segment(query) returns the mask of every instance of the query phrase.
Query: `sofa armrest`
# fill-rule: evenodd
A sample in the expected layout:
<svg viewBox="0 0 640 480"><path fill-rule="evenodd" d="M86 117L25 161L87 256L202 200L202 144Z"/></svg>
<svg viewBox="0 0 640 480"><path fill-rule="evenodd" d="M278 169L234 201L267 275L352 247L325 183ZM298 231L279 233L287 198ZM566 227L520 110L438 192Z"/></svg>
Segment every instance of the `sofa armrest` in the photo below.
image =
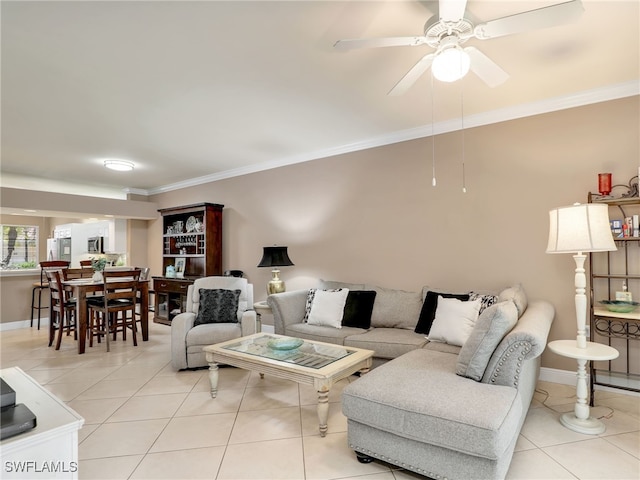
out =
<svg viewBox="0 0 640 480"><path fill-rule="evenodd" d="M185 312L175 316L172 321L171 326L171 360L174 370L187 369L187 358L186 337L188 332L193 328L196 315L191 312Z"/></svg>
<svg viewBox="0 0 640 480"><path fill-rule="evenodd" d="M272 310L274 321L274 330L276 334L284 334L286 326L302 322L305 312L308 290L295 290L297 291L285 292L267 296L267 303Z"/></svg>
<svg viewBox="0 0 640 480"><path fill-rule="evenodd" d="M256 333L256 312L253 310L248 310L243 313L241 319L241 324L242 336L252 335L252 334Z"/></svg>
<svg viewBox="0 0 640 480"><path fill-rule="evenodd" d="M538 300L531 302L512 330L503 338L490 359L482 379L482 383L487 383L510 386L518 388L518 384L523 363L530 360L534 360L541 355L546 346L548 336L555 314L554 308L549 302Z"/></svg>

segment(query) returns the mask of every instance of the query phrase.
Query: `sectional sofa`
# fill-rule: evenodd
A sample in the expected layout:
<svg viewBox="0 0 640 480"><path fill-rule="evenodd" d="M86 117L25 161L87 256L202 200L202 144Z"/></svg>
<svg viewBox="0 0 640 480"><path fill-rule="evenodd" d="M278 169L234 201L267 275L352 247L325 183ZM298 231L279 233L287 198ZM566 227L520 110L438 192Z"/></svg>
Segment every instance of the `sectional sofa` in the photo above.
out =
<svg viewBox="0 0 640 480"><path fill-rule="evenodd" d="M320 282L319 289L376 292L368 328L340 325L316 325L308 323L311 292L304 290L288 292L269 296L267 301L273 311L275 333L374 350L374 369L344 388L342 400L343 413L348 418L348 442L362 463L378 459L435 479L505 478L515 446L533 396L539 372L540 360L554 316L553 306L544 300L529 301L521 285L515 285L495 294L466 292L445 292L425 287L419 293L335 282ZM475 309L479 303L478 314L461 345L456 331L446 331L458 319L444 316L445 307ZM344 306L344 317L353 305Z"/></svg>

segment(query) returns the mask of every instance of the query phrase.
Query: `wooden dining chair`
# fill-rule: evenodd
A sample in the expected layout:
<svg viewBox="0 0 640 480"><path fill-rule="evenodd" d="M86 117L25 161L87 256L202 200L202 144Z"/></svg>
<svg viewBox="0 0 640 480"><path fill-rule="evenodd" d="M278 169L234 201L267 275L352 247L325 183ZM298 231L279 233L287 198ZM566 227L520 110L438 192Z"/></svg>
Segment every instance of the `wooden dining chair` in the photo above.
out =
<svg viewBox="0 0 640 480"><path fill-rule="evenodd" d="M132 330L133 344L137 347L136 308L136 303L140 269L124 270L110 271L106 269L103 273L104 283L103 296L99 298L88 298L87 302L89 309L89 345L93 347L93 338L96 337L99 344L104 335L108 351L110 351L110 335L115 340L118 332L123 332L123 340L126 340L127 329Z"/></svg>
<svg viewBox="0 0 640 480"><path fill-rule="evenodd" d="M82 260L79 262L81 268L92 268L92 260Z"/></svg>
<svg viewBox="0 0 640 480"><path fill-rule="evenodd" d="M65 281L73 279L87 278L91 278L93 275L93 270L89 268L68 268L63 271L63 277Z"/></svg>
<svg viewBox="0 0 640 480"><path fill-rule="evenodd" d="M150 267L134 267L135 269L139 269L141 273L140 274L139 281L148 281L150 274ZM141 292L139 289L137 295L137 300L138 308L136 308L136 318L139 324L141 320L141 314L142 308L140 307L141 297ZM151 290L149 290L149 296L155 293Z"/></svg>
<svg viewBox="0 0 640 480"><path fill-rule="evenodd" d="M54 270L48 269L46 274L50 291L51 304L49 328L49 347L53 344L54 337L56 331L58 331L55 350L60 350L63 333L65 330L68 337L73 331L75 340L77 340L76 304L74 300L70 299L62 284L62 279L61 270Z"/></svg>
<svg viewBox="0 0 640 480"><path fill-rule="evenodd" d="M71 262L59 260L54 261L44 261L40 262L40 282L35 282L32 286L31 315L30 327L33 327L34 314L34 310L37 310L38 314L37 321L37 329L40 330L41 316L41 310L49 308L48 306L42 306L42 292L49 288L46 271L50 269L56 269L67 268ZM36 293L37 293L38 302L37 307L35 303Z"/></svg>

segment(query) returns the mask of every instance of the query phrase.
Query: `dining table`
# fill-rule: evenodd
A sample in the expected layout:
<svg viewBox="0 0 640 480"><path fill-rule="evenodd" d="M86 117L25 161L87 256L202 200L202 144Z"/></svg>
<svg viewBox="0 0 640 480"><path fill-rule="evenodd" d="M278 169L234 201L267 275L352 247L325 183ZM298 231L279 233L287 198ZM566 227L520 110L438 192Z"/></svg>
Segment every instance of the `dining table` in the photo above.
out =
<svg viewBox="0 0 640 480"><path fill-rule="evenodd" d="M88 294L104 291L104 281L96 281L91 278L68 279L61 283L66 290L73 291L72 295L76 300L76 316L78 328L78 353L81 354L85 353L87 332L88 328L88 311L87 300ZM149 323L148 319L149 307L149 280L139 280L138 289L140 293L139 303L140 309L140 321L143 341L148 341L149 337Z"/></svg>

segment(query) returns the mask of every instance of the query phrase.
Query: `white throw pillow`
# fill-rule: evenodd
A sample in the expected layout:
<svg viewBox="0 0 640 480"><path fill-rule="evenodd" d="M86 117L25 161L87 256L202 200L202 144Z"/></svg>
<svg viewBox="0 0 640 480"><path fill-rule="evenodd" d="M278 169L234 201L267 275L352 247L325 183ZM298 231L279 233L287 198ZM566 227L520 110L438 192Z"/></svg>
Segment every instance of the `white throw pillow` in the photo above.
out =
<svg viewBox="0 0 640 480"><path fill-rule="evenodd" d="M306 323L312 325L328 326L336 328L341 328L341 324L344 308L349 291L345 288L336 291L316 290L311 305L311 309Z"/></svg>
<svg viewBox="0 0 640 480"><path fill-rule="evenodd" d="M434 320L428 336L429 341L442 342L452 345L462 346L466 342L470 335L478 318L481 305L481 300L469 301L464 301L454 298L446 298L438 296L437 308Z"/></svg>

